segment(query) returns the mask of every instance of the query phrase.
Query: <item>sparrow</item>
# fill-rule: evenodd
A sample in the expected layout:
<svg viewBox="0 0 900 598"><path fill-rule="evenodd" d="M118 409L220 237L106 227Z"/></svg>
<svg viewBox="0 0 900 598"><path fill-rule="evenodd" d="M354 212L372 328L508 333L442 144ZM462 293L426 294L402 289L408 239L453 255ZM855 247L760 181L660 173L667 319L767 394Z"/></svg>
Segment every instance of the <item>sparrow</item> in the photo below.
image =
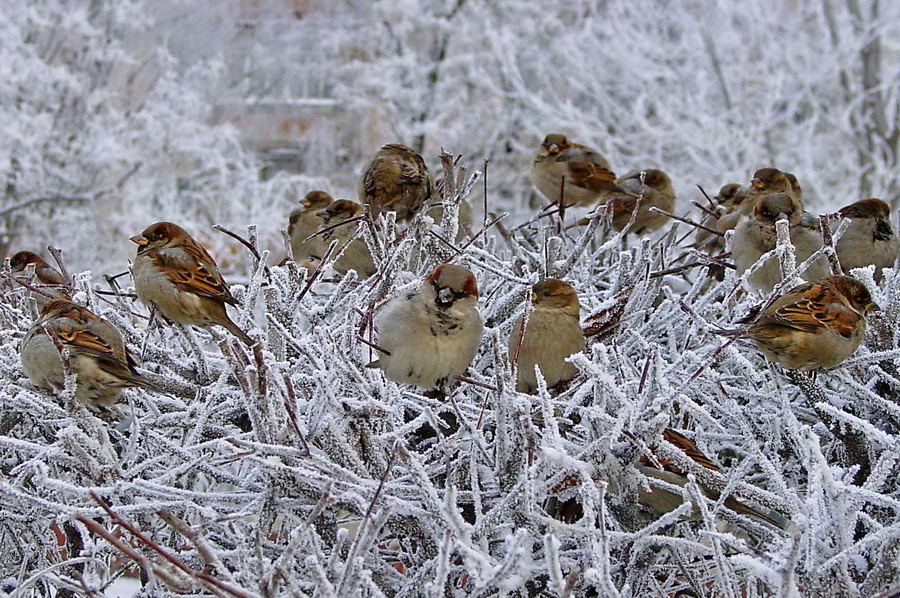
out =
<svg viewBox="0 0 900 598"><path fill-rule="evenodd" d="M837 365L854 353L864 338L867 315L880 309L862 283L848 276L835 275L794 287L763 310L758 306L738 322L749 325L746 330L724 331L723 334L735 336L742 335L749 337L768 359L788 370L813 370Z"/></svg>
<svg viewBox="0 0 900 598"><path fill-rule="evenodd" d="M804 225L802 207L794 195L789 191L782 191L767 195L758 202L751 216L742 217L735 229L732 248L733 258L737 274L741 275L758 261L762 255L776 247L776 221L782 218L788 219L790 237L795 249L796 260L798 264L822 247L822 238L817 228L809 228ZM748 278L749 285L768 293L782 280L779 260L772 258ZM822 256L800 275L804 280L816 280L830 275L830 268L826 258Z"/></svg>
<svg viewBox="0 0 900 598"><path fill-rule="evenodd" d="M565 135L553 133L546 136L534 158L531 171L531 178L534 185L547 199L554 203L559 203L561 191L566 205L588 206L594 204L608 193L613 191L624 192L616 183L616 177L605 157L596 150L569 141Z"/></svg>
<svg viewBox="0 0 900 598"><path fill-rule="evenodd" d="M433 182L425 162L421 155L409 147L399 144L389 144L382 147L365 168L359 182L359 197L361 202L370 206L372 219L377 219L379 214L386 211L394 211L399 221L410 220L422 207L433 191Z"/></svg>
<svg viewBox="0 0 900 598"><path fill-rule="evenodd" d="M713 200L718 217L707 215L701 220L701 224L724 233L719 227L719 221L729 213L733 213L737 206L743 202L747 194L747 189L737 183L729 183L722 186ZM714 234L706 230L698 228L695 234L695 247L702 249L709 254L721 253L725 248L723 237ZM731 225L732 229L736 221Z"/></svg>
<svg viewBox="0 0 900 598"><path fill-rule="evenodd" d="M203 247L181 227L169 222L157 222L129 240L139 245L132 270L136 293L145 305L154 307L165 318L175 323L186 324L207 328L213 325L223 326L247 345L256 343L228 317L225 304L238 305L237 301L231 294L219 271L215 261Z"/></svg>
<svg viewBox="0 0 900 598"><path fill-rule="evenodd" d="M890 209L887 203L879 199L863 199L840 209L840 216L850 219L850 225L836 244L835 248L840 264L845 271L870 265L875 265L875 281L882 279L882 268L892 268L900 252L900 241L893 231L890 221Z"/></svg>
<svg viewBox="0 0 900 598"><path fill-rule="evenodd" d="M308 193L300 202L300 206L292 211L289 216L289 221L287 232L290 238L292 252L296 263L314 260L314 256L320 257L324 251L321 238L317 237L305 241L318 230L321 222L318 213L329 206L334 200L329 194L323 191L315 190Z"/></svg>
<svg viewBox="0 0 900 598"><path fill-rule="evenodd" d="M319 231L325 231L319 237L326 249L333 240L337 240L335 251L343 251L334 264L334 269L341 274L345 274L351 269L356 271L360 278L365 279L374 274L377 270L368 247L362 238L356 238L347 245L348 241L357 229L357 222L346 222L364 214L366 209L361 204L348 200L343 199L334 202L326 208L318 212L317 216L320 220Z"/></svg>
<svg viewBox="0 0 900 598"><path fill-rule="evenodd" d="M727 183L720 188L717 194L714 198L715 203L719 206L727 208L734 204L738 204L742 202L747 193L747 189L738 183Z"/></svg>
<svg viewBox="0 0 900 598"><path fill-rule="evenodd" d="M75 399L94 407L109 408L117 401L123 388L138 387L156 391L155 387L136 371L134 361L125 347L121 333L108 322L85 308L64 299L51 299L44 304L39 318L25 335L20 348L20 356L24 373L36 386L55 392L61 391L65 384L63 361L57 342L67 350L70 370L76 377Z"/></svg>
<svg viewBox="0 0 900 598"><path fill-rule="evenodd" d="M639 197L640 203L635 221L630 231L639 234L655 231L667 223L670 217L650 210L652 206L672 213L676 200L674 188L667 174L657 169L648 169L644 171L634 170L616 180L617 186L625 192L610 193L604 203L611 208L611 218L612 228L617 231L622 231L629 223ZM644 173L644 182L640 181Z"/></svg>
<svg viewBox="0 0 900 598"><path fill-rule="evenodd" d="M729 208L726 212L717 222L717 229L723 233L734 229L743 217L751 216L762 198L775 193L787 193L794 196L802 212L802 192L795 176L771 167L765 167L757 170L754 174L749 187L736 191L732 197Z"/></svg>
<svg viewBox="0 0 900 598"><path fill-rule="evenodd" d="M533 393L538 389L534 366L538 365L549 389L569 381L578 373L575 366L565 361L569 356L584 350L585 342L580 323L580 309L578 297L573 287L564 281L550 278L533 285L531 302L534 308L529 315L524 334L521 333L524 316L520 316L514 325L508 344L510 361L517 365L516 391L526 393Z"/></svg>
<svg viewBox="0 0 900 598"><path fill-rule="evenodd" d="M52 298L71 299L65 287L65 281L61 273L49 264L38 254L28 251L20 251L13 255L10 261L11 272L15 278L34 283L42 291L46 293L45 295L35 292L30 293L37 303L39 308ZM27 266L34 264L34 280L30 281L25 276Z"/></svg>
<svg viewBox="0 0 900 598"><path fill-rule="evenodd" d="M658 456L640 455L636 468L647 477L652 477L679 486L684 486L688 480L686 473L673 463ZM652 485L648 488L639 488L638 501L643 505L661 514L672 511L683 503L682 495ZM662 434L664 440L672 444L698 465L717 472L722 472L720 468L701 451L692 440L670 428L665 428ZM786 530L789 524L782 516L772 511L764 512L753 508L729 496L724 502L725 506L734 511L768 523ZM705 495L714 500L719 500L719 492L702 485L701 489Z"/></svg>
<svg viewBox="0 0 900 598"><path fill-rule="evenodd" d="M468 236L472 234L472 225L474 221L474 217L472 207L470 203L467 199L463 199L459 202L458 211L458 229L455 241L459 243ZM425 214L432 218L435 225L440 226L442 222L444 213L444 205L442 201L436 201L428 206Z"/></svg>
<svg viewBox="0 0 900 598"><path fill-rule="evenodd" d="M450 264L443 264L435 268L421 284L419 289L404 294L389 300L376 319L379 346L386 352L376 363L388 379L401 383L409 383L427 390L442 390L464 373L476 355L483 330L483 322L477 307L478 291L475 277L466 267Z"/></svg>
<svg viewBox="0 0 900 598"><path fill-rule="evenodd" d="M688 482L688 475L676 464L653 453L653 446L650 453L640 454L635 462L635 468L647 478L654 478L675 486L685 486ZM683 504L684 500L682 493L653 484L640 484L637 489L637 499L640 504L660 514L669 513ZM700 450L692 440L670 428L665 428L662 433L662 439L673 445L698 466L721 473L720 468ZM773 511L762 511L749 506L730 496L724 500L724 505L733 511L784 529L789 529L792 524L781 515ZM583 510L576 500L570 499L564 502L557 499L555 503L551 502L555 515L564 521L575 522L583 516ZM568 476L553 488L553 493L561 493L579 483L574 476ZM700 483L700 489L704 495L714 500L719 500L720 492ZM617 482L613 477L606 480L610 494L619 494L620 490ZM695 505L687 519L698 519L701 511Z"/></svg>

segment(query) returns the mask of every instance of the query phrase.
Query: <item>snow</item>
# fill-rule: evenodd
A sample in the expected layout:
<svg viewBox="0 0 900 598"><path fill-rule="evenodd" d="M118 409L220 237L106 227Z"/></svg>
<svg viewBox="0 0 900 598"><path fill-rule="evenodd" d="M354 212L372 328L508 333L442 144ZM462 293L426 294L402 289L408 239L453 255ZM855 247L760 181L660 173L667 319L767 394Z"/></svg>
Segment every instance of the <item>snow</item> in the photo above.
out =
<svg viewBox="0 0 900 598"><path fill-rule="evenodd" d="M24 293L0 283L0 596L51 595L63 588L115 596L217 593L233 596L559 595L669 596L686 589L700 595L871 596L890 589L900 577L900 409L900 277L890 270L878 284L869 271L855 271L881 306L862 349L838 367L809 376L788 374L772 366L746 341L726 345L712 330L729 326L762 298L743 289L732 272L717 282L701 267L654 276L695 258L685 250L693 232L680 223L646 240L614 234L598 220L561 231L555 216L529 223L541 201L527 179L532 156L544 134L556 130L604 152L617 172L661 166L674 178L680 213L697 218L698 182L712 195L724 182L747 182L755 169L773 164L799 176L807 209L818 214L870 195L894 202L900 183L896 155L898 4L863 2L660 3L650 0L360 2L181 2L25 0L0 23L0 166L6 195L0 207L0 246L5 252L59 246L82 303L120 328L141 369L167 392L130 389L112 414L100 414L35 389L22 374L17 347L36 315ZM473 229L504 216L459 254L428 231L457 231L453 208L438 223L425 216L405 229L389 220L360 232L382 269L366 282L325 269L319 279L283 258L286 216L306 192L319 187L353 199L359 169L378 146L400 141L420 148L431 169L475 209ZM445 400L424 395L365 366L378 356L359 337L369 338L367 315L449 258L474 270L486 332L468 375L491 388L461 383ZM240 304L231 316L263 344L252 352L220 330L179 329L155 320L130 295L131 237L161 218L182 223L214 255ZM507 337L533 282L549 275L570 281L580 294L583 324L598 327L585 352L571 357L581 375L561 394L518 395L505 353ZM642 451L677 458L659 436L666 426L686 434L724 471L699 471L679 492L701 503L694 521L690 503L658 518L637 502L637 491L654 485L634 467ZM733 513L720 500L700 499L701 485L790 519L787 532ZM268 124L291 147L266 147L241 110L264 106ZM256 152L290 156L300 172L261 172ZM122 576L104 587L125 566L154 570L151 584ZM213 223L251 240L262 261ZM441 166L441 148L461 157L456 167ZM583 513L574 519L562 515L570 498Z"/></svg>

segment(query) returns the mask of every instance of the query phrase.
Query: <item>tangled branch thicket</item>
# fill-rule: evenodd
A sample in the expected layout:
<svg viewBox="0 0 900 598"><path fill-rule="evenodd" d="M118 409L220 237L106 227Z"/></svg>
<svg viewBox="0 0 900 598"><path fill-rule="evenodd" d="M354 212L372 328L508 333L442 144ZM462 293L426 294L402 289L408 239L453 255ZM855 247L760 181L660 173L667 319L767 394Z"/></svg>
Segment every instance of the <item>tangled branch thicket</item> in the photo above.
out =
<svg viewBox="0 0 900 598"><path fill-rule="evenodd" d="M684 269L678 224L655 241L613 235L599 217L568 231L550 219L512 231L502 221L462 249L445 240L456 238L456 208L478 179L444 161L448 208L436 226L421 216L402 232L389 220L358 227L379 266L379 275L362 282L351 273L336 282L288 263L270 267L249 252L246 284L231 287L242 303L236 321L261 341L252 351L221 332L176 328L153 322L123 287L118 297L87 273L76 277L77 300L116 324L149 377L167 393L128 390L112 417L37 391L23 376L16 348L35 313L22 289L7 289L0 304L2 400L0 427L0 572L5 596L100 592L119 575L141 571L144 596L174 592L222 596L800 596L887 596L898 579L900 531L897 467L900 451L897 369L900 277L888 271L879 287L865 271L858 271L883 309L861 351L839 367L812 377L786 374L770 365L746 341L731 342L711 333L713 323L727 325L759 299L735 291L734 273L717 282L701 267ZM487 332L469 374L478 384L460 384L443 400L387 380L367 364L378 356L365 341L378 340L368 322L386 298L417 283L432 267L448 259L468 266L478 277ZM581 374L568 389L554 397L544 388L535 397L517 393L505 351L507 335L534 281L548 275L571 281L579 293L586 322L593 333L586 352L572 357ZM689 470L683 506L658 518L637 504L637 489L660 481L645 477L633 466L638 456L653 452ZM724 475L696 466L659 438L666 426L682 432L723 468ZM784 531L737 514L723 506L728 496L781 514L793 523ZM718 500L707 499L700 485L719 491Z"/></svg>

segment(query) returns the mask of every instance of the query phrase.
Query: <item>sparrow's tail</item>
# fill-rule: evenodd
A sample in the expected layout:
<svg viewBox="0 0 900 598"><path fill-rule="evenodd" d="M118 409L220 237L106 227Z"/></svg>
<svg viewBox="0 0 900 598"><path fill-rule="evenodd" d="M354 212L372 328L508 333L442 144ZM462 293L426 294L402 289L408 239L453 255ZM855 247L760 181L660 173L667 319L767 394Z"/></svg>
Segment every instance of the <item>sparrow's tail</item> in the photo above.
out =
<svg viewBox="0 0 900 598"><path fill-rule="evenodd" d="M220 324L237 337L248 346L256 345L256 341L235 324L226 314L224 319Z"/></svg>
<svg viewBox="0 0 900 598"><path fill-rule="evenodd" d="M772 510L762 511L751 507L733 498L726 498L724 505L736 512L767 523L783 530L788 530L793 525L790 521L780 514Z"/></svg>
<svg viewBox="0 0 900 598"><path fill-rule="evenodd" d="M746 329L728 329L713 325L714 327L709 330L715 334L733 339L746 335Z"/></svg>

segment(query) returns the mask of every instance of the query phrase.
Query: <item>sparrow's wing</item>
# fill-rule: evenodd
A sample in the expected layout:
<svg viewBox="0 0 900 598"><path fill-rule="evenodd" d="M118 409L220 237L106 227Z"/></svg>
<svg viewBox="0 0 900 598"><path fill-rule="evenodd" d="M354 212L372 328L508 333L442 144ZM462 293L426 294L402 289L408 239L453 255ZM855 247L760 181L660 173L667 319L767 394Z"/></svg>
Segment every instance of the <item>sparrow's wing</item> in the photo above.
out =
<svg viewBox="0 0 900 598"><path fill-rule="evenodd" d="M663 439L674 445L700 466L716 471L720 471L720 468L707 457L696 445L693 441L679 433L667 427L663 432ZM664 470L676 473L684 473L674 463L656 456L656 461L661 465ZM645 455L641 457L641 464L648 466L655 466L654 462Z"/></svg>
<svg viewBox="0 0 900 598"><path fill-rule="evenodd" d="M830 328L846 338L853 336L861 315L843 303L833 290L826 286L816 283L807 283L794 288L791 292L777 300L759 319L757 324L766 322L805 332L814 333Z"/></svg>
<svg viewBox="0 0 900 598"><path fill-rule="evenodd" d="M611 216L614 220L625 217L630 218L637 204L637 198L625 195L618 194L609 198L605 203L610 211ZM647 197L642 199L642 205L644 208L647 204Z"/></svg>
<svg viewBox="0 0 900 598"><path fill-rule="evenodd" d="M60 273L55 269L49 265L45 265L36 269L36 275L38 279L42 284L51 285L64 285L65 281Z"/></svg>
<svg viewBox="0 0 900 598"><path fill-rule="evenodd" d="M289 237L292 237L295 229L301 216L306 212L308 208L297 208L292 211L289 215L289 223L287 229L287 233Z"/></svg>
<svg viewBox="0 0 900 598"><path fill-rule="evenodd" d="M237 304L220 274L214 260L203 247L196 243L192 243L169 249L159 250L155 257L156 264L169 280L181 290L200 296L235 305Z"/></svg>
<svg viewBox="0 0 900 598"><path fill-rule="evenodd" d="M566 183L598 192L611 191L617 189L615 175L611 170L608 163L601 155L594 151L586 148L573 148L558 155L555 160L566 164L568 173Z"/></svg>
<svg viewBox="0 0 900 598"><path fill-rule="evenodd" d="M135 374L128 359L119 334L109 323L84 309L74 306L69 311L56 317L49 319L45 323L65 346L76 354L91 357L97 360L103 369L122 378L129 378Z"/></svg>

